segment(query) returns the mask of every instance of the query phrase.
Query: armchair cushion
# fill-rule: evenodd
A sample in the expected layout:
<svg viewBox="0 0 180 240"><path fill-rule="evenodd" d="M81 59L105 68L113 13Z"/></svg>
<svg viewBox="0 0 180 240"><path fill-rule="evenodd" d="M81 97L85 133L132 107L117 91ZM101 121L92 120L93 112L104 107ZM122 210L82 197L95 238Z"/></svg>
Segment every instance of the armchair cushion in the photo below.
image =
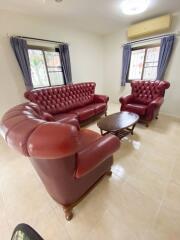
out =
<svg viewBox="0 0 180 240"><path fill-rule="evenodd" d="M98 133L94 131L87 129L81 129L79 132L79 150L77 151L80 151L85 148L92 143L101 138L101 135Z"/></svg>
<svg viewBox="0 0 180 240"><path fill-rule="evenodd" d="M138 115L142 116L146 113L147 107L147 105L132 103L131 105L130 103L126 105L126 111L137 113Z"/></svg>
<svg viewBox="0 0 180 240"><path fill-rule="evenodd" d="M104 137L102 137L97 140L88 146L77 154L77 167L75 175L76 178L80 178L84 176L90 172L100 164L113 154L113 152L117 150L119 148L120 144L120 142L118 138L110 134L109 134Z"/></svg>

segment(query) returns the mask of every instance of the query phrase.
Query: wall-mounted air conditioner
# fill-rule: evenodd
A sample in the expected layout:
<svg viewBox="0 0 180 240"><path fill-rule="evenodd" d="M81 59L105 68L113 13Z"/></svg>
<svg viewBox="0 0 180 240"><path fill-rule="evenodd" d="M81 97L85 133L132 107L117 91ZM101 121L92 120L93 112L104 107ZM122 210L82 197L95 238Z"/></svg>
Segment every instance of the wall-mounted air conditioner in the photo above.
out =
<svg viewBox="0 0 180 240"><path fill-rule="evenodd" d="M161 17L155 18L148 20L132 25L128 28L128 37L129 39L133 39L142 37L155 34L156 33L161 33L165 32L169 30L171 26L171 19L172 19L170 14L162 16Z"/></svg>

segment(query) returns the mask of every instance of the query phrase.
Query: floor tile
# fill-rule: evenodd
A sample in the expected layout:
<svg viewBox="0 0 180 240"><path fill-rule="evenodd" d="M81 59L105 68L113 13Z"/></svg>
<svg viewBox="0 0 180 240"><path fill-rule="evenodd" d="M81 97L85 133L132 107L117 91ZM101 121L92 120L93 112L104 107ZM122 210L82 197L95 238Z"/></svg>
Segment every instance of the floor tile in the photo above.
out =
<svg viewBox="0 0 180 240"><path fill-rule="evenodd" d="M180 240L180 160L179 162L180 151L179 145L180 139L180 120L160 114L159 119L152 122L147 129L144 124L137 124L133 136L129 136L121 140L121 147L114 155L114 163L112 169L112 177L105 176L83 201L80 202L74 209L74 218L69 222L66 221L61 206L54 201L48 194L28 159L8 147L0 137L0 235L2 239L10 239L12 233L16 225L22 222L26 222L36 229L43 237L46 240L54 240L58 239L67 240L88 240L105 239L142 240ZM119 105L115 104L109 104L108 114L119 111ZM89 129L100 132L97 126L97 120L87 126Z"/></svg>

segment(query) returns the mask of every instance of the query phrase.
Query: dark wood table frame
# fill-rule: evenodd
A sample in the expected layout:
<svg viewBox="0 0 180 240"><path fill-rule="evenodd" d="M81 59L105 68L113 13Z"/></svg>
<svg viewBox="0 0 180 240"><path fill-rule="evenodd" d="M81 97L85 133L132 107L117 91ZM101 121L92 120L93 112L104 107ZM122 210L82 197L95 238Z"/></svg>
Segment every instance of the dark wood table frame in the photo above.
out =
<svg viewBox="0 0 180 240"><path fill-rule="evenodd" d="M133 135L134 133L134 129L136 125L136 124L139 120L139 116L137 114L125 112L120 112L122 113L117 113L113 114L101 119L97 124L100 129L101 135L105 135L109 133L113 134L120 138L121 139L126 136L130 134ZM113 121L115 125L113 129ZM127 126L126 123L126 118L127 120ZM123 123L122 125L122 121L123 119Z"/></svg>

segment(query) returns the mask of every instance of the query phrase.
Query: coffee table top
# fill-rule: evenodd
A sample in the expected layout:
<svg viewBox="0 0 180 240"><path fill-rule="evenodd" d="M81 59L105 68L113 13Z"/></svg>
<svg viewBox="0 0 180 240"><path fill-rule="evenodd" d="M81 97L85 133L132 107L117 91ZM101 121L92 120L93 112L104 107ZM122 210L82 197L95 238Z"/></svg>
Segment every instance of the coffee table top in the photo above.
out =
<svg viewBox="0 0 180 240"><path fill-rule="evenodd" d="M119 130L125 129L133 125L138 122L139 118L139 115L136 114L131 112L122 111L122 112L112 114L105 117L98 121L97 126L102 130L110 132L115 132Z"/></svg>

